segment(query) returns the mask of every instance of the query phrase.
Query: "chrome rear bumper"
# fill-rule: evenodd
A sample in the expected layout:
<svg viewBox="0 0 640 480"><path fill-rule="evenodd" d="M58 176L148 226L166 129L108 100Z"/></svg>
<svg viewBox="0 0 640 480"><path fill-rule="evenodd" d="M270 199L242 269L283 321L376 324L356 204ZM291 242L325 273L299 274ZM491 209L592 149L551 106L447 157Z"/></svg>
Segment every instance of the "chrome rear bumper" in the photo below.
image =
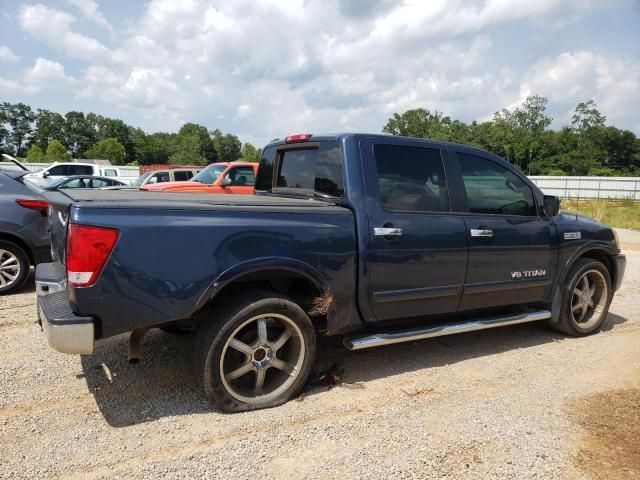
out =
<svg viewBox="0 0 640 480"><path fill-rule="evenodd" d="M49 344L52 348L62 353L79 354L92 354L94 349L95 328L93 318L89 316L79 316L72 311L66 289L66 280L63 276L60 280L60 265L53 263L45 263L37 266L36 275L37 309L38 321L42 327Z"/></svg>

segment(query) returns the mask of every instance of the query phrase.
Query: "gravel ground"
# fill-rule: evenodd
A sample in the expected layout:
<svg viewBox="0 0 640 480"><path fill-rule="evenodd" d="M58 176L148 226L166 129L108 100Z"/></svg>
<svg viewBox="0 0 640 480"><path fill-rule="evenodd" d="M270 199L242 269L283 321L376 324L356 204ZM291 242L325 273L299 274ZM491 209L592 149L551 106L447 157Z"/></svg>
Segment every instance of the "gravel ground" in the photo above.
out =
<svg viewBox="0 0 640 480"><path fill-rule="evenodd" d="M257 478L533 478L640 477L637 449L623 442L600 464L590 437L593 412L582 412L596 394L598 409L606 408L608 392L616 392L617 405L640 387L640 233L622 231L621 238L629 261L625 281L615 298L603 333L583 339L566 338L538 324L528 324L352 353L342 350L336 340L322 341L320 365L337 361L342 371L342 384L331 389L316 388L280 408L226 416L209 411L201 393L194 387L189 365L189 339L153 331L147 336L144 363L131 367L126 362L125 335L99 343L94 357L63 356L50 350L36 323L33 288L0 300L0 478ZM619 415L606 415L608 431L633 420ZM618 451L626 455L623 469L616 470ZM627 405L633 414L638 405Z"/></svg>

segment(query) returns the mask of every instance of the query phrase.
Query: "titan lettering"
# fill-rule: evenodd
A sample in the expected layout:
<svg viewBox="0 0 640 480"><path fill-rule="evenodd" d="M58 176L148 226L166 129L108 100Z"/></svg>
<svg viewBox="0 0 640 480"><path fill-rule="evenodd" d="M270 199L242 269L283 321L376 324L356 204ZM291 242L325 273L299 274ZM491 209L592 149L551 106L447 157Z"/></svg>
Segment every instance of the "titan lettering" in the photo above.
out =
<svg viewBox="0 0 640 480"><path fill-rule="evenodd" d="M526 271L517 271L511 272L511 275L513 279L518 278L526 278L544 276L546 275L546 270L530 270Z"/></svg>

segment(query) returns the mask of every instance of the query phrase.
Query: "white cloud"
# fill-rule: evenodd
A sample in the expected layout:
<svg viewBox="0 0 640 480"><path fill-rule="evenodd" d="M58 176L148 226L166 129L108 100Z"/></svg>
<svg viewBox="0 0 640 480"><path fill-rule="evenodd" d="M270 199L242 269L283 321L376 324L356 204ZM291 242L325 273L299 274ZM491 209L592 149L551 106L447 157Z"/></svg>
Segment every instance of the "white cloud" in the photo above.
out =
<svg viewBox="0 0 640 480"><path fill-rule="evenodd" d="M0 62L4 62L9 63L17 62L21 57L15 54L9 47L5 46L0 46Z"/></svg>
<svg viewBox="0 0 640 480"><path fill-rule="evenodd" d="M607 115L608 123L616 125L622 124L635 125L636 130L640 129L638 122L637 107L640 103L640 62L627 61L598 54L588 51L562 53L554 58L545 58L538 61L523 77L520 92L521 99L532 93L538 93L549 98L550 103L561 116L558 124L568 124L573 109L578 102L594 99L598 105L599 109Z"/></svg>
<svg viewBox="0 0 640 480"><path fill-rule="evenodd" d="M24 6L20 10L19 21L21 28L37 39L42 41L52 47L62 51L69 56L89 60L101 60L108 57L109 51L105 46L93 38L82 35L71 31L72 24L76 21L75 17L65 12L47 7L41 4Z"/></svg>
<svg viewBox="0 0 640 480"><path fill-rule="evenodd" d="M25 71L22 78L28 83L33 84L45 84L50 85L54 83L64 83L73 82L73 79L65 74L64 66L60 63L39 57L36 60L33 66Z"/></svg>
<svg viewBox="0 0 640 480"><path fill-rule="evenodd" d="M113 27L106 19L100 10L98 5L95 0L67 0L67 4L68 3L76 7L83 13L84 17L92 21L98 25L102 26L109 30L109 31L113 31Z"/></svg>
<svg viewBox="0 0 640 480"><path fill-rule="evenodd" d="M73 58L84 60L79 79L69 93L125 113L148 129L176 129L184 119L240 134L242 138L259 144L292 131L379 131L392 113L419 107L435 109L465 121L490 118L495 110L518 102L529 92L548 96L555 116L566 120L575 103L594 97L611 121L637 125L636 113L628 99L638 101L638 64L586 51L560 55L550 45L547 59L525 60L520 50L534 43L516 39L507 57L502 38L493 32L516 22L536 26L536 32L550 31L551 20L559 25L578 21L593 4L579 0L503 1L419 0L298 0L295 5L278 1L150 0L139 19L127 19L126 29L112 30L108 46L84 35L88 21L111 28L95 0L66 0L81 10L83 18L39 4L21 7L20 26L33 37ZM64 71L63 66L47 68L50 75Z"/></svg>

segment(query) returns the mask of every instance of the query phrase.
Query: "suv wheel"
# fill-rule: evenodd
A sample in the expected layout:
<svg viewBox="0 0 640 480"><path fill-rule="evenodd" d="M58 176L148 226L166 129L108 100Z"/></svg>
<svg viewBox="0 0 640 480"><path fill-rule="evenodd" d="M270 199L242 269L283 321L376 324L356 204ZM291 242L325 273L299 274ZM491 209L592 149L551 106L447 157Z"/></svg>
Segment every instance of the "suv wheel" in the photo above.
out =
<svg viewBox="0 0 640 480"><path fill-rule="evenodd" d="M315 356L315 332L312 322L304 311L290 299L273 292L251 292L243 295L226 298L224 304L210 312L211 321L201 333L196 364L197 374L203 386L206 397L215 409L225 412L238 412L281 405L297 395L304 385L310 373Z"/></svg>
<svg viewBox="0 0 640 480"><path fill-rule="evenodd" d="M21 288L28 279L30 263L27 255L21 247L9 241L0 240L0 294L5 294L14 292Z"/></svg>
<svg viewBox="0 0 640 480"><path fill-rule="evenodd" d="M552 326L556 329L573 336L582 336L592 334L599 330L607 315L613 294L610 276L608 270L601 262L587 258L582 258L577 260L571 269L567 277L568 282L565 288L559 322Z"/></svg>

